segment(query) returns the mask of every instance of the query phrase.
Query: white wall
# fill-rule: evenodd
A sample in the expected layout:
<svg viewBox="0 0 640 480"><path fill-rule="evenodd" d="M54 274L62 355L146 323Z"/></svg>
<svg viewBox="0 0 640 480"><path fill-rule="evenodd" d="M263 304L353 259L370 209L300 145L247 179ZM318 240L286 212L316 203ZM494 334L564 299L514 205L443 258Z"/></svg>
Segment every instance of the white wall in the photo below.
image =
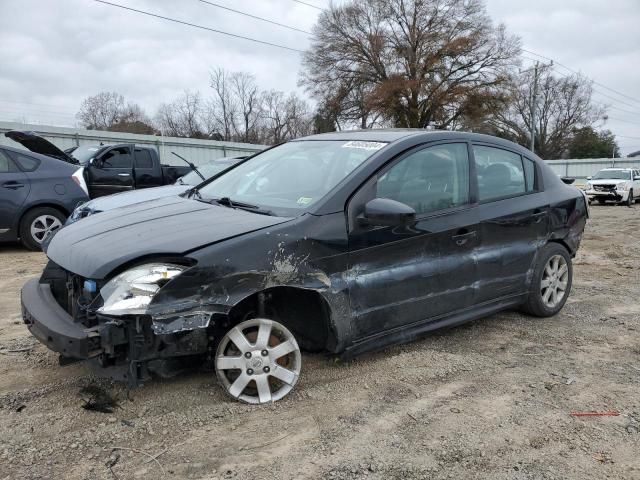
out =
<svg viewBox="0 0 640 480"><path fill-rule="evenodd" d="M576 159L548 160L544 161L559 175L579 179L585 179L589 176L593 176L595 173L604 168L616 167L623 168L640 168L640 158L606 158L602 159Z"/></svg>
<svg viewBox="0 0 640 480"><path fill-rule="evenodd" d="M21 148L21 145L6 137L4 133L11 130L32 131L45 138L63 150L75 146L103 144L130 143L154 146L159 152L162 163L177 165L185 164L171 153L173 151L197 165L205 163L212 159L224 157L245 156L263 150L267 146L262 145L171 137L166 137L115 132L26 124L10 122L0 122L0 144Z"/></svg>

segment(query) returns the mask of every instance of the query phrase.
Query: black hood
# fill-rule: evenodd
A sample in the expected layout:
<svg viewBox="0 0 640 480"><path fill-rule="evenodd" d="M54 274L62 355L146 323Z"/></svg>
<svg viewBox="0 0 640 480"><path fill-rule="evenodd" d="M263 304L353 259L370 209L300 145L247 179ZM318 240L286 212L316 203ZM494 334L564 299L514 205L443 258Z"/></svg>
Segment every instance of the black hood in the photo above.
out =
<svg viewBox="0 0 640 480"><path fill-rule="evenodd" d="M52 261L69 271L87 278L102 279L119 266L138 258L156 255L171 255L182 254L213 243L288 221L288 218L269 216L178 197L168 197L116 209L89 217L59 230L47 245L46 254Z"/></svg>
<svg viewBox="0 0 640 480"><path fill-rule="evenodd" d="M78 161L61 150L52 143L33 132L15 131L10 131L5 133L5 136L22 145L29 150L35 153L46 155L55 158L74 164L78 164Z"/></svg>

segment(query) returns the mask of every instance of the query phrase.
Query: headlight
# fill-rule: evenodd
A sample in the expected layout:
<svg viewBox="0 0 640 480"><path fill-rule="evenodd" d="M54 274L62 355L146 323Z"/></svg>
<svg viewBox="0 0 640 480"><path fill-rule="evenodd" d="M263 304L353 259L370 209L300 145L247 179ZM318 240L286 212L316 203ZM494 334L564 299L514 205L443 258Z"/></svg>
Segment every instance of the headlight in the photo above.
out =
<svg viewBox="0 0 640 480"><path fill-rule="evenodd" d="M99 213L99 211L91 209L91 202L87 202L79 205L76 207L68 218L66 222L67 225L78 221L95 213Z"/></svg>
<svg viewBox="0 0 640 480"><path fill-rule="evenodd" d="M164 284L179 275L189 267L175 264L146 264L128 270L116 276L103 286L100 292L104 302L103 306L99 308L97 312L113 315L123 315L128 314L137 315L146 313L147 307L154 296Z"/></svg>
<svg viewBox="0 0 640 480"><path fill-rule="evenodd" d="M618 184L616 187L617 190L623 191L627 191L628 189L628 184L624 183L622 184Z"/></svg>
<svg viewBox="0 0 640 480"><path fill-rule="evenodd" d="M589 182L587 182L585 186L586 190L591 190L593 187L593 185Z"/></svg>

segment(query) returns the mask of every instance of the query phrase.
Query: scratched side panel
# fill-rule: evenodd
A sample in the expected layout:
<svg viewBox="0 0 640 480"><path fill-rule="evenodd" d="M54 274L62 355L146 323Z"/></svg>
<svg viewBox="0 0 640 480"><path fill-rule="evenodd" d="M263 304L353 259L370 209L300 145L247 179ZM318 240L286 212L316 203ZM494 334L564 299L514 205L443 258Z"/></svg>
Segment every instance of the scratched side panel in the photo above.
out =
<svg viewBox="0 0 640 480"><path fill-rule="evenodd" d="M154 321L154 330L159 333L206 327L212 314L219 313L224 314L243 299L257 292L273 287L288 286L316 291L325 299L331 311L331 327L340 347L352 336L349 319L350 315L347 288L345 279L347 244L344 213L321 216L305 215L291 222L236 238L231 242L222 242L191 253L189 256L197 261L197 267L174 279L170 284L171 288L163 289L153 300L150 311Z"/></svg>
<svg viewBox="0 0 640 480"><path fill-rule="evenodd" d="M478 253L480 285L478 287L477 303L481 303L508 295L522 293L527 289L528 272L539 249L548 241L549 223L549 197L543 192L483 204L479 206L481 241Z"/></svg>

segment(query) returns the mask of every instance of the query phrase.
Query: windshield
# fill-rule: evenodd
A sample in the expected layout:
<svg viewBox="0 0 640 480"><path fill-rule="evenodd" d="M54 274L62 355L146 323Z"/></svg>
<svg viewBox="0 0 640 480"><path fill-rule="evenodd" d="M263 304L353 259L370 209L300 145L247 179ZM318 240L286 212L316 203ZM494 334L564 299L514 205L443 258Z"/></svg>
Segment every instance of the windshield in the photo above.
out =
<svg viewBox="0 0 640 480"><path fill-rule="evenodd" d="M199 192L204 199L218 199L227 197L233 201L254 205L282 216L295 215L312 205L327 194L335 186L374 153L387 144L378 142L344 141L300 141L283 144L259 154L201 188Z"/></svg>
<svg viewBox="0 0 640 480"><path fill-rule="evenodd" d="M94 145L92 146L80 146L75 149L69 154L76 159L82 164L86 164L91 158L95 157L98 153L103 147Z"/></svg>
<svg viewBox="0 0 640 480"><path fill-rule="evenodd" d="M624 170L601 170L591 178L595 180L604 179L616 179L631 180L631 172Z"/></svg>
<svg viewBox="0 0 640 480"><path fill-rule="evenodd" d="M225 169L233 165L233 162L213 162L208 164L196 167L198 170L206 180ZM203 182L203 180L196 171L191 171L179 179L176 183L188 185L197 185Z"/></svg>

